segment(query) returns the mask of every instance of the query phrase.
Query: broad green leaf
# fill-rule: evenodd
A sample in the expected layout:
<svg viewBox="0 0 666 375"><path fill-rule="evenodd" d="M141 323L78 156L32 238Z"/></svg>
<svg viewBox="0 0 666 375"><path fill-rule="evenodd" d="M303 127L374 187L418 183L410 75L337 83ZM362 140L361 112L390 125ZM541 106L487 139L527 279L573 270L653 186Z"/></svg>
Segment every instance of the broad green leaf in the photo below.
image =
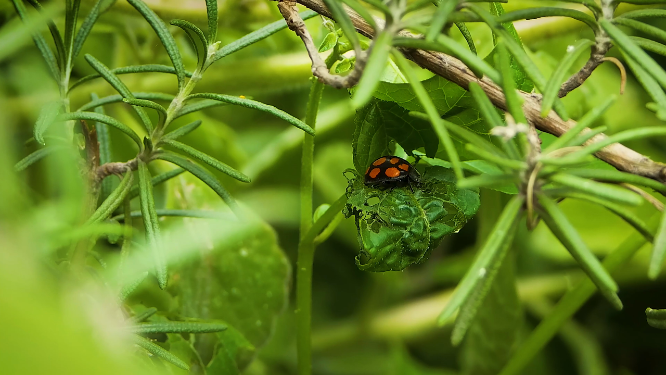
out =
<svg viewBox="0 0 666 375"><path fill-rule="evenodd" d="M44 137L44 133L50 125L54 122L60 111L62 107L60 101L55 101L45 104L41 109L33 131L34 137L36 141L42 145L45 145Z"/></svg>
<svg viewBox="0 0 666 375"><path fill-rule="evenodd" d="M147 164L139 159L138 166L139 185L140 201L140 205L148 244L153 254L155 265L156 274L160 288L163 289L167 286L167 267L161 247L162 242L158 220L157 218L150 173Z"/></svg>
<svg viewBox="0 0 666 375"><path fill-rule="evenodd" d="M477 191L455 189L456 178L450 169L434 166L425 169L420 183L410 187L396 187L388 190L364 185L363 175L348 169L348 173L354 175L349 180L346 205L343 214L347 217L354 216L356 219L360 250L355 262L360 269L373 272L400 271L411 265L425 262L434 248L438 245L445 236L457 232L477 210L479 206L479 197ZM336 211L329 208L320 221L327 216L332 218Z"/></svg>
<svg viewBox="0 0 666 375"><path fill-rule="evenodd" d="M185 78L185 72L181 56L173 37L169 32L165 23L141 0L127 0L146 20L152 27L164 46L171 60L177 76L179 90L183 87Z"/></svg>
<svg viewBox="0 0 666 375"><path fill-rule="evenodd" d="M255 347L238 331L231 327L229 329L216 335L217 340L218 340L213 357L207 366L207 373L210 375L229 375L238 374L250 364L255 354Z"/></svg>
<svg viewBox="0 0 666 375"><path fill-rule="evenodd" d="M408 111L394 103L375 99L358 111L355 118L355 130L353 136L352 146L354 155L354 164L358 172L363 174L370 163L381 156L391 154L389 144L391 140L398 142L410 155L413 150L424 148L427 155L432 157L437 150L439 142L430 124L425 121L411 117Z"/></svg>
<svg viewBox="0 0 666 375"><path fill-rule="evenodd" d="M278 245L276 234L267 224L259 222L242 236L234 236L225 243L222 251L216 251L215 242L210 242L209 237L217 224L202 222L188 228L191 242L203 247L213 243L212 253L201 257L179 268L181 278L176 286L180 300L180 313L184 316L194 316L204 319L220 319L237 330L253 346L258 348L265 344L273 331L276 317L283 311L287 302L287 286L290 280L290 268L286 257ZM201 205L205 203L195 197L188 197L189 205ZM225 342L226 331L220 339Z"/></svg>

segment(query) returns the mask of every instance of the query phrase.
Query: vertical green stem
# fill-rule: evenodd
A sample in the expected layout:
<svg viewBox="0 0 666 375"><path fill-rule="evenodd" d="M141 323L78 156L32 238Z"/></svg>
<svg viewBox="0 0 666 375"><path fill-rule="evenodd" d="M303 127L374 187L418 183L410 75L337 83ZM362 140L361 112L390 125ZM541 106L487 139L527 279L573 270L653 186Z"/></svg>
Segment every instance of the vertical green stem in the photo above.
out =
<svg viewBox="0 0 666 375"><path fill-rule="evenodd" d="M303 237L313 225L313 181L314 137L308 134L304 134L302 157L300 204L300 239L297 262L296 295L297 343L298 375L307 375L311 374L311 311L312 289L312 272L315 247L314 240L307 240ZM322 82L313 78L306 111L305 123L314 129L324 86ZM337 45L326 61L329 69L339 56Z"/></svg>
<svg viewBox="0 0 666 375"><path fill-rule="evenodd" d="M312 271L315 245L312 241L302 241L303 237L312 226L313 212L313 204L312 200L313 190L313 167L314 137L308 134L304 134L304 138L302 154L302 162L300 190L300 231L301 243L299 244L297 264L297 307L296 312L297 324L298 375L306 375L311 373L311 306L312 284ZM305 122L314 129L319 106L324 86L320 81L315 80L310 91Z"/></svg>

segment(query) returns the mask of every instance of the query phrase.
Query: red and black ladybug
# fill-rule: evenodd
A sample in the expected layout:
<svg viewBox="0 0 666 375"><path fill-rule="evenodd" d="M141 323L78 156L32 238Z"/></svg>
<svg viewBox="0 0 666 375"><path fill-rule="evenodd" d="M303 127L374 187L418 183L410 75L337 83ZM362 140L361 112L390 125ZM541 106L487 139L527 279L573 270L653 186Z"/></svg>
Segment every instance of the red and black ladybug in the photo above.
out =
<svg viewBox="0 0 666 375"><path fill-rule="evenodd" d="M365 173L364 183L369 186L374 186L381 185L389 187L405 186L411 183L420 183L420 175L416 169L407 161L399 157L390 155L380 157L371 163Z"/></svg>

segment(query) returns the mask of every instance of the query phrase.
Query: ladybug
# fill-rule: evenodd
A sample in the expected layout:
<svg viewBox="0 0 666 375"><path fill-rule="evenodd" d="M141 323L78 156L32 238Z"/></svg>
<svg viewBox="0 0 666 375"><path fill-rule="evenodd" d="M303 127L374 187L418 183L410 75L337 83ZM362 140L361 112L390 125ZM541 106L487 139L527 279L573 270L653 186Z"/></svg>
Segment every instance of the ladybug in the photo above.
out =
<svg viewBox="0 0 666 375"><path fill-rule="evenodd" d="M381 185L391 187L404 186L412 183L419 183L421 178L417 170L408 162L400 157L388 155L389 156L383 156L373 161L366 171L364 177L364 185L373 186Z"/></svg>

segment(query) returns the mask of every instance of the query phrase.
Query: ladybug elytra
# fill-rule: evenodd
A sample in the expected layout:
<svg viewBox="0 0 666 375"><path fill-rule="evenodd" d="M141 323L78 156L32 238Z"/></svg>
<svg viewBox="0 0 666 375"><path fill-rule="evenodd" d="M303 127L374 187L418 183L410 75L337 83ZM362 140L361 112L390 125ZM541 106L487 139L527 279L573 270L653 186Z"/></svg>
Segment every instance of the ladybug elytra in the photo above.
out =
<svg viewBox="0 0 666 375"><path fill-rule="evenodd" d="M416 169L408 162L400 157L388 155L380 157L371 163L365 173L364 184L371 186L381 185L390 186L405 186L411 182L420 183L420 175Z"/></svg>

